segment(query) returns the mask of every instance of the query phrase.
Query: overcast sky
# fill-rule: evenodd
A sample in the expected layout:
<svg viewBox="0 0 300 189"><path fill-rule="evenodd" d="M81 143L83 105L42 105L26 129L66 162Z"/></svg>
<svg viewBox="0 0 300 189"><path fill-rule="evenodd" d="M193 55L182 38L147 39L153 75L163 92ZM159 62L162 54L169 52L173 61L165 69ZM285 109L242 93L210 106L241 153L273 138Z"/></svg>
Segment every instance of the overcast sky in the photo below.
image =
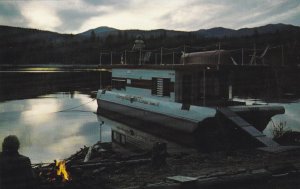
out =
<svg viewBox="0 0 300 189"><path fill-rule="evenodd" d="M107 26L119 29L143 29L147 30L160 28L189 31L211 28L220 26L235 29L246 27L251 27L260 26L271 23L282 23L300 26L300 0L146 0L45 0L0 0L0 25L5 25L40 29L54 31L62 33L77 33L101 26Z"/></svg>

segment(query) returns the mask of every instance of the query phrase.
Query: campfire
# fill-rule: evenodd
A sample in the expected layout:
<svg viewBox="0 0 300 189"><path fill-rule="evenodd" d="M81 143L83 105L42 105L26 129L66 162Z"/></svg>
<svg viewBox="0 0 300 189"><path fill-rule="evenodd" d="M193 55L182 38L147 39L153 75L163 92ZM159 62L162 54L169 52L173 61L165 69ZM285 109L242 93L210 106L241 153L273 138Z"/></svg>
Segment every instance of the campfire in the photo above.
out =
<svg viewBox="0 0 300 189"><path fill-rule="evenodd" d="M91 188L89 189L98 188L104 188L109 182L110 184L109 176L115 172L125 170L123 169L128 168L132 165L136 165L148 163L151 161L145 153L142 153L141 156L135 154L131 157L124 157L120 155L118 151L113 151L111 143L98 143L90 147L85 147L68 158L63 160L54 160L54 162L48 163L33 164L32 166L34 171L37 176L37 182L38 188L43 189L74 189Z"/></svg>
<svg viewBox="0 0 300 189"><path fill-rule="evenodd" d="M36 175L38 175L38 180L39 185L44 187L45 188L49 187L52 188L58 188L58 186L64 186L69 185L71 184L70 180L71 181L70 173L67 169L66 162L65 160L58 161L60 160L54 160L54 163L46 164L37 164L33 166L33 167L35 171Z"/></svg>
<svg viewBox="0 0 300 189"><path fill-rule="evenodd" d="M70 177L68 171L67 173L66 165L66 161L64 160L60 161L55 161L57 169L57 173L56 173L57 175L62 177L62 181L65 182L69 181Z"/></svg>

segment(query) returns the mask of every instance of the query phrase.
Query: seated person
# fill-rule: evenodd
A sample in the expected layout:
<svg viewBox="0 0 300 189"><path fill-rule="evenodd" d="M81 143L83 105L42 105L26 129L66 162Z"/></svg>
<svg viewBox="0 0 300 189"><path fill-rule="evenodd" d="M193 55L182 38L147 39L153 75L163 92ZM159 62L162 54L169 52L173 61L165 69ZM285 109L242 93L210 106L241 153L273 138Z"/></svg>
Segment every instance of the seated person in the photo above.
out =
<svg viewBox="0 0 300 189"><path fill-rule="evenodd" d="M19 154L18 151L20 144L20 143L17 137L13 135L10 135L5 138L2 144L2 153L0 153L0 189L20 189L33 188L33 182L34 178L30 160L28 157Z"/></svg>

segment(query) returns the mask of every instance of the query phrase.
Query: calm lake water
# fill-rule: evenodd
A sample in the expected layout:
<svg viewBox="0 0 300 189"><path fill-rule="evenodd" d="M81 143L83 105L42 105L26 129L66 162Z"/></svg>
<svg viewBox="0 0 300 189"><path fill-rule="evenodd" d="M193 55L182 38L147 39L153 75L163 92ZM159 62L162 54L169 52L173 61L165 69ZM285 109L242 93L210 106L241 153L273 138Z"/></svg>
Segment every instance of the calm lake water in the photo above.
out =
<svg viewBox="0 0 300 189"><path fill-rule="evenodd" d="M12 134L16 135L19 137L21 144L20 152L25 155L30 157L32 161L36 163L41 162L48 162L57 159L65 158L77 151L85 145L88 146L93 144L100 140L100 126L95 113L97 106L96 102L88 95L75 92L76 93L58 93L40 96L32 99L16 100L12 100L0 103L0 137L1 141L6 136ZM110 141L110 128L105 125L102 128L102 141ZM70 110L70 108L81 105L82 104L86 104L75 109ZM58 112L65 109L67 111Z"/></svg>
<svg viewBox="0 0 300 189"><path fill-rule="evenodd" d="M99 87L99 72L48 72L22 71L20 72L0 72L0 141L2 142L4 137L11 134L17 135L19 137L21 144L20 152L25 155L30 157L33 163L53 161L55 159L65 158L79 150L84 145L89 146L100 140L100 125L95 112L97 108L96 102L90 95L91 91L96 91ZM110 127L102 126L102 141L110 141Z"/></svg>
<svg viewBox="0 0 300 189"><path fill-rule="evenodd" d="M243 101L250 105L250 104L257 103L266 103L269 105L277 105L282 106L286 109L284 114L277 115L272 117L272 122L271 120L264 131L264 132L267 136L272 137L272 130L274 129L274 125L278 125L278 124L282 123L285 125L285 129L288 130L299 131L300 133L300 99L294 99L294 100L277 103L273 102L268 103L262 100L254 99L239 99L239 101Z"/></svg>
<svg viewBox="0 0 300 189"><path fill-rule="evenodd" d="M100 133L100 123L96 114L97 105L95 100L91 97L90 92L98 89L100 85L100 81L99 72L4 72L0 72L0 142L6 136L10 134L14 134L18 136L21 142L21 147L20 152L25 155L30 157L33 163L46 162L51 162L55 159L60 159L65 158L79 150L84 145L88 146L93 144L100 140L107 142L111 140L111 129L109 123L105 123L101 127ZM286 122L287 127L294 130L300 131L300 100L294 99L293 101L277 103L275 102L269 103L276 105L283 105L287 112L283 115L274 116L273 121L276 125L280 122ZM111 81L107 74L102 74L102 84L104 85ZM272 123L270 123L264 132L270 136L272 128ZM247 103L257 102L257 100L247 99Z"/></svg>

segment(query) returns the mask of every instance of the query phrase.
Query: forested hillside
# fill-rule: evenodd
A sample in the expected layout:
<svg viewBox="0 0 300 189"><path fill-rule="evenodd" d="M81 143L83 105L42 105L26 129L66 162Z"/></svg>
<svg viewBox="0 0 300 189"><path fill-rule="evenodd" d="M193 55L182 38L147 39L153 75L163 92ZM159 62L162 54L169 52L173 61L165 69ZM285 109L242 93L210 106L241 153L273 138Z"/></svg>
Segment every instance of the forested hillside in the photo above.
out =
<svg viewBox="0 0 300 189"><path fill-rule="evenodd" d="M113 28L103 27L90 30L80 34L61 34L53 32L4 26L0 26L0 64L10 64L14 65L27 64L99 64L99 56L101 51L112 51L117 52L126 49L132 49L134 41L137 35L142 35L146 45L146 49L169 48L181 47L186 46L186 52L193 51L196 49L187 47L204 47L195 50L208 50L218 49L219 43L222 49L239 49L243 48L254 49L264 49L266 46L279 48L275 53L280 54L284 53L284 61L286 65L294 66L300 63L300 27L280 24L270 25L254 28L245 28L238 30L234 30L223 28L214 28L207 30L202 30L187 32L176 31L160 29L147 31L139 30L118 30Z"/></svg>

